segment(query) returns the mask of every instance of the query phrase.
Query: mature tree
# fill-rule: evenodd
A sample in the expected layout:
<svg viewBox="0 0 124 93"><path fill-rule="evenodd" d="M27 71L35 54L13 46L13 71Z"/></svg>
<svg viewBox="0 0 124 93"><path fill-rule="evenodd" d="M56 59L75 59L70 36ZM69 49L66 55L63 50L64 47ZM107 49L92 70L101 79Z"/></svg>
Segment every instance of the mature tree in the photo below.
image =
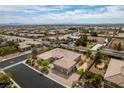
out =
<svg viewBox="0 0 124 93"><path fill-rule="evenodd" d="M96 60L100 60L102 58L102 54L98 51L95 56Z"/></svg>
<svg viewBox="0 0 124 93"><path fill-rule="evenodd" d="M85 46L87 45L87 40L88 42L87 35L85 34L79 38L76 42L76 45L80 45Z"/></svg>
<svg viewBox="0 0 124 93"><path fill-rule="evenodd" d="M84 76L85 79L90 79L94 77L94 74L88 71L85 71Z"/></svg>
<svg viewBox="0 0 124 93"><path fill-rule="evenodd" d="M101 75L95 75L91 80L92 85L97 88L101 87L101 83L103 79Z"/></svg>
<svg viewBox="0 0 124 93"><path fill-rule="evenodd" d="M96 62L95 60L96 64L97 64L101 63L102 55L99 51L95 54L95 58Z"/></svg>
<svg viewBox="0 0 124 93"><path fill-rule="evenodd" d="M97 32L93 31L90 32L91 36L93 36L97 37L98 36Z"/></svg>
<svg viewBox="0 0 124 93"><path fill-rule="evenodd" d="M8 41L7 44L8 46L17 48L17 50L19 45L18 42L15 42L13 39L12 41Z"/></svg>

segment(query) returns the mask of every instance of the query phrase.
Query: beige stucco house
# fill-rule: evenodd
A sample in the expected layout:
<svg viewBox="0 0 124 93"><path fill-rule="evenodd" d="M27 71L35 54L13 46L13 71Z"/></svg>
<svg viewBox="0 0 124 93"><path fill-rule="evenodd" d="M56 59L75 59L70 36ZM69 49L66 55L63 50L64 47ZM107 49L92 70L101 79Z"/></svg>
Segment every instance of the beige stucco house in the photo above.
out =
<svg viewBox="0 0 124 93"><path fill-rule="evenodd" d="M53 62L53 66L54 66L53 70L56 71L56 72L64 75L67 76L73 72L74 70L75 72L76 66L76 65L78 61L80 58L81 54L68 50L59 48L58 48L51 50L47 52L41 54L36 57L39 59L45 60L48 59L52 57L55 58L59 58Z"/></svg>

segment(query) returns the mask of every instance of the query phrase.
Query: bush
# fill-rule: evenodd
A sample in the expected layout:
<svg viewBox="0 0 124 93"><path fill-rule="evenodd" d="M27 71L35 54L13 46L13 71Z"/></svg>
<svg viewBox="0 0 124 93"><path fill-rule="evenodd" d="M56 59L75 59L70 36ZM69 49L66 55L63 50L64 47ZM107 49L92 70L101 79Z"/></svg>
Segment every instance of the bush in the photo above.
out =
<svg viewBox="0 0 124 93"><path fill-rule="evenodd" d="M13 76L9 73L7 73L3 74L5 73L0 73L0 84L8 84L10 81L10 77L11 77Z"/></svg>
<svg viewBox="0 0 124 93"><path fill-rule="evenodd" d="M49 65L49 61L48 60L45 60L41 61L41 64L44 66L48 66Z"/></svg>
<svg viewBox="0 0 124 93"><path fill-rule="evenodd" d="M27 58L30 62L33 58L33 57L30 53Z"/></svg>
<svg viewBox="0 0 124 93"><path fill-rule="evenodd" d="M0 48L0 56L3 56L14 52L18 50L14 47L6 46L8 47L4 47Z"/></svg>
<svg viewBox="0 0 124 93"><path fill-rule="evenodd" d="M79 69L78 71L80 75L83 75L84 73L84 69Z"/></svg>
<svg viewBox="0 0 124 93"><path fill-rule="evenodd" d="M43 67L41 70L42 73L48 74L49 72L48 68L47 67Z"/></svg>

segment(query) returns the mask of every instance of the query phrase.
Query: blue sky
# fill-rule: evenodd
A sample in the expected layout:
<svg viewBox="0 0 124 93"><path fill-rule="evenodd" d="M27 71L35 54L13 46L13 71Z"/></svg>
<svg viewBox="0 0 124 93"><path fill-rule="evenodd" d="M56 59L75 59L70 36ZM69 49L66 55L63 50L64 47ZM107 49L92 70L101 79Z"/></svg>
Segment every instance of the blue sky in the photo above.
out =
<svg viewBox="0 0 124 93"><path fill-rule="evenodd" d="M124 23L124 6L111 6L95 5L97 6L92 5L88 6L86 5L68 6L34 6L36 5L31 6L27 5L27 6L22 5L14 6L10 5L12 6L0 6L0 23L4 24L9 23L16 23L33 24L70 24L68 23L75 24L81 24L106 23Z"/></svg>

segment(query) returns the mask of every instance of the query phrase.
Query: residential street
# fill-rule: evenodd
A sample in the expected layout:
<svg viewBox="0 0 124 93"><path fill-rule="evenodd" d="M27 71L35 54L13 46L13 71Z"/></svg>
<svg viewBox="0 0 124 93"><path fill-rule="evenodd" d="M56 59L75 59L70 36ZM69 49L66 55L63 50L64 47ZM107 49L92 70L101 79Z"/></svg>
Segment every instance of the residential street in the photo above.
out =
<svg viewBox="0 0 124 93"><path fill-rule="evenodd" d="M24 60L26 60L27 56L27 55L31 54L29 52L28 54L22 55L18 57L17 57L7 60L0 62L0 67L1 69L8 66L15 64Z"/></svg>
<svg viewBox="0 0 124 93"><path fill-rule="evenodd" d="M13 77L12 77L15 82L16 80L17 85L18 83L20 87L25 88L64 88L63 86L52 80L39 73L35 71L23 64L20 64L16 66L8 69L4 71L6 71L12 73Z"/></svg>

